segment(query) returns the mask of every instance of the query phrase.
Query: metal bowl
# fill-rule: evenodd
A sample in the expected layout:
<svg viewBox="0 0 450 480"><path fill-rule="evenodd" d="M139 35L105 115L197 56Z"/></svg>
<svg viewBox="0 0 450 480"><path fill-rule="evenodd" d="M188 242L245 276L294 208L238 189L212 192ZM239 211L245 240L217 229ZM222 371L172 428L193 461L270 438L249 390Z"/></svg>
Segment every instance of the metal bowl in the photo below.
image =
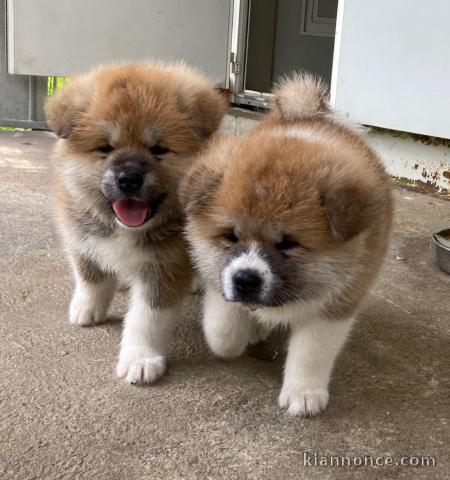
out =
<svg viewBox="0 0 450 480"><path fill-rule="evenodd" d="M439 268L445 272L450 274L450 228L446 228L435 232L431 235L434 243L436 247L436 257Z"/></svg>

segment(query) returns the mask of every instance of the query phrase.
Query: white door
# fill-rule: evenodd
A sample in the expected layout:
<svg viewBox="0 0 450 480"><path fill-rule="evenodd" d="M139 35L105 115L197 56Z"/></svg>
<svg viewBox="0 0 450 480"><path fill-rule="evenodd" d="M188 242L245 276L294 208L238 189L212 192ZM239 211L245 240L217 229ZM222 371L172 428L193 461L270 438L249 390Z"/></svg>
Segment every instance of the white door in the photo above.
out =
<svg viewBox="0 0 450 480"><path fill-rule="evenodd" d="M45 76L71 75L86 70L95 65L115 61L141 61L154 59L183 60L204 70L214 82L221 86L227 86L229 66L229 36L233 0L7 0L8 72L12 74L40 75Z"/></svg>
<svg viewBox="0 0 450 480"><path fill-rule="evenodd" d="M379 0L373 1L351 0L339 0L332 82L332 100L336 108L355 120L369 125L450 139L450 0Z"/></svg>

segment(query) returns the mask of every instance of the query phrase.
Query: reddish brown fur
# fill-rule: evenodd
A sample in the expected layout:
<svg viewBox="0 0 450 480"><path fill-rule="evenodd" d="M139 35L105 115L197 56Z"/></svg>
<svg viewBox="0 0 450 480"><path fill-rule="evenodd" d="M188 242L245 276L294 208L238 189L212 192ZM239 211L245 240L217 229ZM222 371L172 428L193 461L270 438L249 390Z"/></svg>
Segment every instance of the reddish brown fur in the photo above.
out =
<svg viewBox="0 0 450 480"><path fill-rule="evenodd" d="M184 155L197 151L203 140L216 130L223 116L226 106L219 93L208 88L205 80L201 77L193 77L191 70L170 70L163 66L131 64L110 68L100 68L87 75L76 77L60 92L47 103L46 112L49 125L56 134L65 138L70 137L72 150L88 153L103 144L108 128L108 123L121 125L121 132L117 142L118 146L140 146L147 148L139 134L149 125L157 128L162 141L162 145L169 144L175 152Z"/></svg>
<svg viewBox="0 0 450 480"><path fill-rule="evenodd" d="M223 232L238 228L240 241L244 244L256 241L266 249L279 242L282 234L287 234L297 240L308 252L335 258L347 266L356 265L358 271L346 285L341 295L324 305L325 312L332 318L345 318L353 313L373 280L386 251L392 215L392 203L390 183L377 156L360 137L345 127L321 117L285 121L276 110L256 131L245 138L237 139L224 138L218 141L200 158L187 176L181 189L181 199L187 205L191 225L188 232L192 243L214 243L221 249ZM286 137L283 133L287 128L305 129L324 141L318 142ZM301 263L308 253L295 249L287 254ZM191 186L200 178L202 187L197 190ZM213 187L205 195L204 185ZM200 203L202 208L195 208Z"/></svg>
<svg viewBox="0 0 450 480"><path fill-rule="evenodd" d="M179 318L179 307L191 284L192 270L183 231L186 221L177 194L180 179L211 135L218 127L227 107L224 99L200 73L183 65L142 64L103 67L73 79L48 102L46 109L49 125L60 138L55 148L53 166L55 207L58 221L75 274L76 285L69 309L70 322L76 325L91 325L106 320L118 278L130 286L130 307L125 317L117 374L131 384L155 382L165 371L167 354L173 331Z"/></svg>
<svg viewBox="0 0 450 480"><path fill-rule="evenodd" d="M46 103L46 112L49 126L61 139L56 147L53 170L55 207L59 225L79 274L87 281L94 282L103 279L105 274L99 266L90 268L97 263L78 253L81 248L78 240L86 235L101 239L114 239L119 235L110 203L100 193L101 178L110 165L110 157L128 151L136 151L148 156L149 140L154 137L160 146L170 149L170 156L156 165L155 174L167 194L167 198L152 227L135 236L134 244L142 254L142 273L154 287L153 293L149 292L149 301L154 307L163 308L178 302L190 285L191 269L182 232L184 219L176 194L179 179L210 135L217 129L226 109L226 102L220 93L214 90L201 74L183 65L126 64L112 67L102 67L74 78ZM99 154L97 149L106 144L114 144L115 152L109 156ZM149 260L155 249L159 252L160 260L157 269Z"/></svg>
<svg viewBox="0 0 450 480"><path fill-rule="evenodd" d="M328 386L334 362L351 328L356 313L380 269L387 250L392 219L392 199L390 182L377 155L355 132L335 120L327 103L324 84L303 72L285 79L277 90L278 97L273 111L254 132L243 138L225 138L218 140L199 158L182 183L180 193L188 215L187 234L196 264L205 281L204 329L206 341L214 353L225 358L232 358L243 353L250 343L268 335L263 329L282 325L292 327L279 405L292 415L308 416L318 414L328 403Z"/></svg>

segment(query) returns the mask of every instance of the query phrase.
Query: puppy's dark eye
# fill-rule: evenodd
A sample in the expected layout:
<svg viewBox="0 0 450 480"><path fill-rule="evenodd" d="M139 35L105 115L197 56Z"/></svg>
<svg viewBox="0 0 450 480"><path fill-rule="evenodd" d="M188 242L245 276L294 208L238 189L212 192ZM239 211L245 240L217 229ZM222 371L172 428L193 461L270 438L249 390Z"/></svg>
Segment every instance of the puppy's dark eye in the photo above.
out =
<svg viewBox="0 0 450 480"><path fill-rule="evenodd" d="M229 242L234 244L239 242L239 238L237 237L233 231L232 231L225 233L223 236L223 238Z"/></svg>
<svg viewBox="0 0 450 480"><path fill-rule="evenodd" d="M170 150L169 149L157 144L158 145L156 145L149 147L150 152L154 155L158 157L162 156L168 153L169 153Z"/></svg>
<svg viewBox="0 0 450 480"><path fill-rule="evenodd" d="M114 151L114 147L108 144L105 144L97 149L98 151L102 153L107 154L112 153L110 152Z"/></svg>
<svg viewBox="0 0 450 480"><path fill-rule="evenodd" d="M280 251L281 252L289 250L294 248L300 246L299 242L298 242L294 239L286 235L284 236L283 236L282 240L275 245L276 249Z"/></svg>

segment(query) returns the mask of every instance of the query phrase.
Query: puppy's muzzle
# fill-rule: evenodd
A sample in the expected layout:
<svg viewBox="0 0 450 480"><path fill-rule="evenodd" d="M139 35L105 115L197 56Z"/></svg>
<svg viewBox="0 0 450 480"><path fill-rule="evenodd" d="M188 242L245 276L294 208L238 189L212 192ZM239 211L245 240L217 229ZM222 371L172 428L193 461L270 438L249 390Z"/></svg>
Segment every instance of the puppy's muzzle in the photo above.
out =
<svg viewBox="0 0 450 480"><path fill-rule="evenodd" d="M152 163L149 155L140 151L128 150L129 151L118 152L113 159L111 166L111 170L113 174L113 178L114 186L119 195L126 197L140 197L146 180L146 175L152 171Z"/></svg>
<svg viewBox="0 0 450 480"><path fill-rule="evenodd" d="M238 301L250 303L259 300L263 283L263 280L257 272L249 269L244 269L242 270L238 270L234 275L232 280L233 282L234 298Z"/></svg>

